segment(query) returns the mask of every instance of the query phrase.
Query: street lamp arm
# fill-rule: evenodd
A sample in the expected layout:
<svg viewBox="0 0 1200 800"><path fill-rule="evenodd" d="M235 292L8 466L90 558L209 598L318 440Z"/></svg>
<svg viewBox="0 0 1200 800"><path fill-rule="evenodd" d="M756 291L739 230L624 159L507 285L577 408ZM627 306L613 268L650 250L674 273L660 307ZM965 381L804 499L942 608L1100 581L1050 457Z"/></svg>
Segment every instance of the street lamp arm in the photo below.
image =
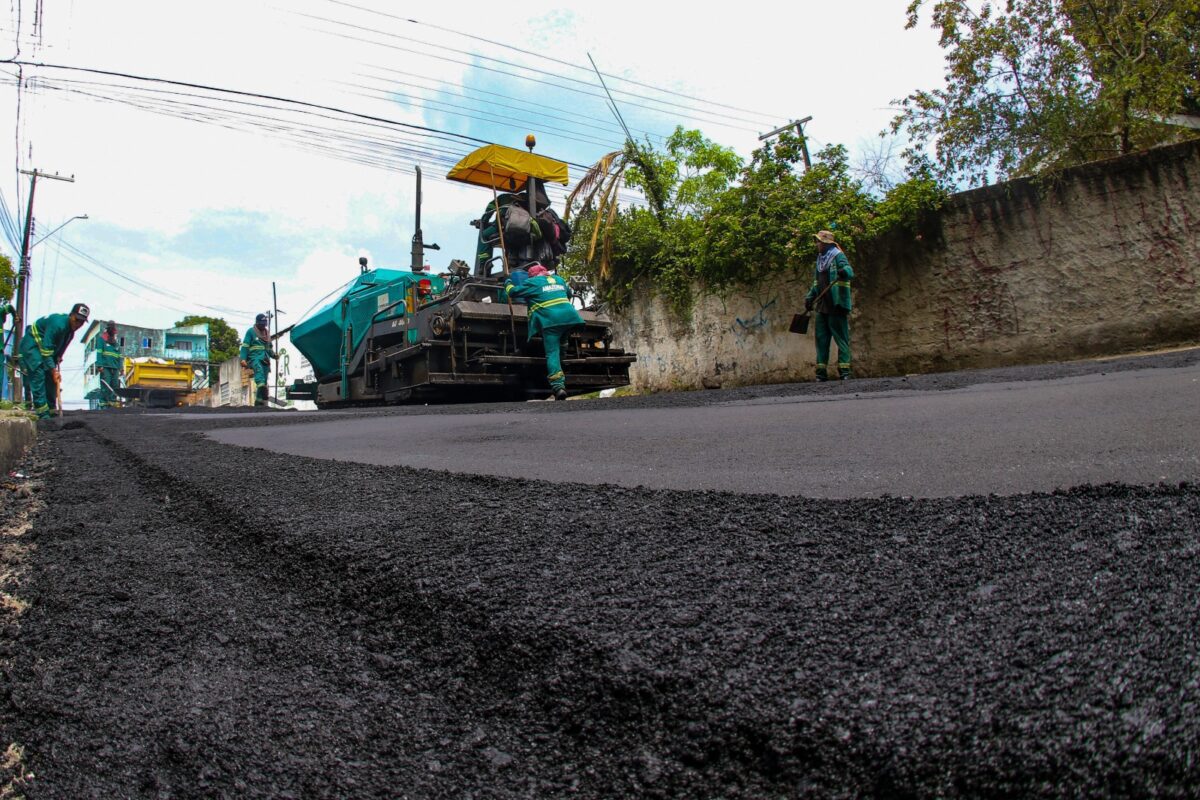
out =
<svg viewBox="0 0 1200 800"><path fill-rule="evenodd" d="M35 246L56 233L71 222L77 219L89 219L89 215L83 214L85 215L77 215L67 220L53 230L30 245L30 251Z"/></svg>

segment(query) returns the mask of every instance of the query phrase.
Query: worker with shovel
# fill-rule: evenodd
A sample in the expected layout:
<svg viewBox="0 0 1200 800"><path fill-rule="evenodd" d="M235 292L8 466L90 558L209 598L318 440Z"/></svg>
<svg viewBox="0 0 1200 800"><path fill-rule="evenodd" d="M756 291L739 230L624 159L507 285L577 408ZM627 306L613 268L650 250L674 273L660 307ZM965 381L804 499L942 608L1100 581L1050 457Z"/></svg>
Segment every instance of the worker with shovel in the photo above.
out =
<svg viewBox="0 0 1200 800"><path fill-rule="evenodd" d="M68 314L52 314L39 319L26 327L20 346L17 360L34 406L34 410L39 420L48 420L55 417L47 394L48 389L57 393L59 382L58 370L64 353L76 332L88 319L90 311L87 305L77 302Z"/></svg>
<svg viewBox="0 0 1200 800"><path fill-rule="evenodd" d="M269 332L267 315L259 313L255 319L255 325L247 330L240 348L240 362L242 367L253 370L256 387L255 407L266 407L268 400L268 383L270 371L270 359L279 357L271 347L271 340Z"/></svg>
<svg viewBox="0 0 1200 800"><path fill-rule="evenodd" d="M116 389L119 387L120 375L123 359L117 334L117 324L113 321L109 321L97 341L95 366L100 383L100 400L98 405L100 409L115 407L117 403Z"/></svg>
<svg viewBox="0 0 1200 800"><path fill-rule="evenodd" d="M823 229L815 234L818 250L813 283L805 299L806 312L815 311L816 365L816 377L818 381L828 381L828 364L831 340L837 344L839 379L846 380L851 379L851 354L849 320L851 309L851 285L853 271L846 256L837 245L833 232Z"/></svg>

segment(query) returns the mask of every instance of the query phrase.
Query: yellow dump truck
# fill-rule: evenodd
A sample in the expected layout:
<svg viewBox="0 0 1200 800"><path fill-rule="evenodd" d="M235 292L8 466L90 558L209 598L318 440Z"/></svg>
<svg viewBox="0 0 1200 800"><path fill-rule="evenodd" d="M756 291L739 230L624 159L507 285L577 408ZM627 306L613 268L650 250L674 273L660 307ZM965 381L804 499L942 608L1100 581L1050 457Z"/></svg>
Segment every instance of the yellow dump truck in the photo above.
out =
<svg viewBox="0 0 1200 800"><path fill-rule="evenodd" d="M119 394L128 401L151 407L172 407L182 404L183 397L193 391L193 367L188 364L179 364L173 361L158 359L126 359L124 363L124 379Z"/></svg>

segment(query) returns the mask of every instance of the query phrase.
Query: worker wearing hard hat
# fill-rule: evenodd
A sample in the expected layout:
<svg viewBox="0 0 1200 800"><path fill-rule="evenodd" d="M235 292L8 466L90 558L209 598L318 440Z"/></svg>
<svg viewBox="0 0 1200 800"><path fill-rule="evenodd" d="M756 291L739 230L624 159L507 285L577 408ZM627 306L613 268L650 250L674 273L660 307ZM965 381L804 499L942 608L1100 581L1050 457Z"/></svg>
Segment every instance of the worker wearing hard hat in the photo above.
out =
<svg viewBox="0 0 1200 800"><path fill-rule="evenodd" d="M106 325L104 332L98 337L95 352L95 367L100 383L100 392L99 409L114 407L118 401L116 392L120 382L120 372L123 360L117 333L117 324L110 320Z"/></svg>
<svg viewBox="0 0 1200 800"><path fill-rule="evenodd" d="M52 392L57 397L59 382L59 367L64 353L76 332L88 319L90 311L87 305L77 302L68 314L52 314L39 319L25 328L17 359L38 419L51 419L54 415L48 393Z"/></svg>
<svg viewBox="0 0 1200 800"><path fill-rule="evenodd" d="M828 381L828 363L831 341L837 343L839 379L846 380L851 378L851 354L849 320L851 309L851 284L854 274L848 259L838 246L833 233L826 229L815 234L818 250L812 285L805 299L806 311L815 311L816 377L818 381Z"/></svg>
<svg viewBox="0 0 1200 800"><path fill-rule="evenodd" d="M267 405L270 358L278 358L278 354L272 349L268 326L268 318L266 314L258 314L255 319L255 325L247 330L240 348L239 357L242 366L253 370L255 383L257 387L254 405L260 407Z"/></svg>
<svg viewBox="0 0 1200 800"><path fill-rule="evenodd" d="M572 293L565 280L552 274L542 265L535 265L528 270L528 278L519 284L511 277L506 281L505 290L509 297L527 303L529 311L528 334L529 340L540 334L544 345L550 388L556 400L566 400L565 376L561 364L563 344L572 329L585 323L571 302Z"/></svg>

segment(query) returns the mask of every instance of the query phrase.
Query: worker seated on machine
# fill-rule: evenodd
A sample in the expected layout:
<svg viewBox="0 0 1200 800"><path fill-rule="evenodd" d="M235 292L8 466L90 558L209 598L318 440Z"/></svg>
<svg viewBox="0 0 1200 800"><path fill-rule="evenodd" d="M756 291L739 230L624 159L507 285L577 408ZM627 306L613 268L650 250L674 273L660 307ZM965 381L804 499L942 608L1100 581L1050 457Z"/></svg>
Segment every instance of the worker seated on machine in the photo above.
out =
<svg viewBox="0 0 1200 800"><path fill-rule="evenodd" d="M476 274L483 276L491 274L494 248L501 245L502 241L511 264L533 263L554 257L549 253L543 253L542 233L536 219L528 214L529 198L526 188L522 187L521 191L500 194L486 206L481 218L470 223L479 229L476 265ZM551 205L543 186L538 185L536 197L536 210L539 214ZM503 221L505 225L502 238L499 225ZM500 208L500 214L496 214L497 202Z"/></svg>

